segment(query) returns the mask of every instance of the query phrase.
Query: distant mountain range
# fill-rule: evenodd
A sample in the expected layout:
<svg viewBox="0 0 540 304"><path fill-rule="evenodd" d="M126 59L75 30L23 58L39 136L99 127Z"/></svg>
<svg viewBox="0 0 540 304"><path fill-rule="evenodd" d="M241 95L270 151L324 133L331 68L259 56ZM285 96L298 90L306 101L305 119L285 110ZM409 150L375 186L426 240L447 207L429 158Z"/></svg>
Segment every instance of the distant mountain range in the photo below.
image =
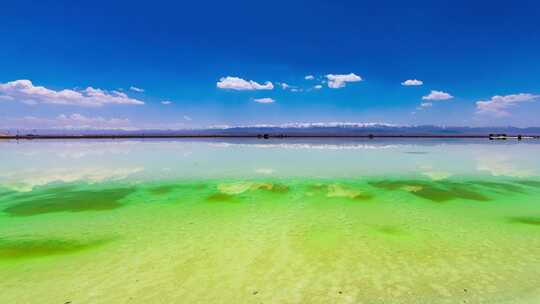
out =
<svg viewBox="0 0 540 304"><path fill-rule="evenodd" d="M213 135L244 135L242 136L264 134L275 135L298 136L315 135L329 136L333 135L342 136L393 135L486 135L491 133L514 135L540 135L540 127L532 127L522 128L507 126L509 127L452 127L428 125L410 126L404 126L381 123L344 123L336 122L334 123L291 123L279 125L256 125L234 126L216 126L200 129L168 130L124 130L120 129L110 130L55 129L41 130L0 130L0 134L18 135L88 135L92 134L99 135Z"/></svg>

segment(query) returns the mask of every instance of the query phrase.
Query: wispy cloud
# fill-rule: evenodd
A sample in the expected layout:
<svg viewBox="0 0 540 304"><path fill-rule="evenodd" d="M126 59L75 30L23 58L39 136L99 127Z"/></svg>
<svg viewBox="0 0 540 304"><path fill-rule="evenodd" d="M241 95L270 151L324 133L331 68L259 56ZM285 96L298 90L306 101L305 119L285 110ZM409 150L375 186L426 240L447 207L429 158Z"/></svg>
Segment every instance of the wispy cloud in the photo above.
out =
<svg viewBox="0 0 540 304"><path fill-rule="evenodd" d="M328 80L328 87L334 89L341 88L345 87L347 83L352 82L358 82L363 81L361 77L353 73L349 73L351 74L329 74L325 76Z"/></svg>
<svg viewBox="0 0 540 304"><path fill-rule="evenodd" d="M13 118L8 121L5 121L6 127L44 128L43 129L49 128L54 129L121 129L128 128L131 124L129 119L123 118L112 118L94 117L86 116L78 113L74 113L69 115L63 114L53 118L43 118L32 116L28 116L20 118Z"/></svg>
<svg viewBox="0 0 540 304"><path fill-rule="evenodd" d="M104 90L88 87L83 90L66 89L57 91L41 86L36 86L29 80L17 80L5 83L0 83L0 99L16 101L28 104L48 104L93 107L98 107L109 104L142 105L143 101L128 97L124 92L114 91L109 92Z"/></svg>
<svg viewBox="0 0 540 304"><path fill-rule="evenodd" d="M140 93L144 92L145 91L144 89L133 86L132 85L129 89L132 91L134 91Z"/></svg>
<svg viewBox="0 0 540 304"><path fill-rule="evenodd" d="M314 88L315 89L317 90L322 89L322 85L315 85Z"/></svg>
<svg viewBox="0 0 540 304"><path fill-rule="evenodd" d="M511 115L509 114L508 109L515 106L520 103L525 102L531 102L537 100L540 96L540 95L536 95L527 93L520 93L518 94L514 94L502 96L498 95L491 97L491 99L486 101L477 101L476 104L478 113L483 114L490 114L499 117Z"/></svg>
<svg viewBox="0 0 540 304"><path fill-rule="evenodd" d="M259 99L254 99L255 102L263 104L270 104L275 102L275 100L271 98L257 98Z"/></svg>
<svg viewBox="0 0 540 304"><path fill-rule="evenodd" d="M422 97L423 100L437 101L442 100L448 100L453 98L453 96L448 93L441 91L432 90L429 95L425 96Z"/></svg>
<svg viewBox="0 0 540 304"><path fill-rule="evenodd" d="M221 89L240 90L272 90L274 87L272 82L268 81L263 84L260 84L254 81L250 80L245 80L239 77L227 76L228 77L223 77L217 82L216 86Z"/></svg>
<svg viewBox="0 0 540 304"><path fill-rule="evenodd" d="M183 116L184 120L188 121L192 121L192 118L190 116L186 115Z"/></svg>
<svg viewBox="0 0 540 304"><path fill-rule="evenodd" d="M423 81L415 79L408 79L410 80L406 80L401 83L404 86L419 86L423 85Z"/></svg>
<svg viewBox="0 0 540 304"><path fill-rule="evenodd" d="M161 101L161 104L165 105L169 105L172 104L172 101L168 100L165 100Z"/></svg>
<svg viewBox="0 0 540 304"><path fill-rule="evenodd" d="M279 83L279 84L283 90L286 90L291 87L289 84L285 83Z"/></svg>
<svg viewBox="0 0 540 304"><path fill-rule="evenodd" d="M315 77L312 75L308 75L303 78L306 80L313 80Z"/></svg>
<svg viewBox="0 0 540 304"><path fill-rule="evenodd" d="M133 122L126 118L106 118L99 116L89 116L77 113L71 114L63 114L50 118L32 116L28 116L17 118L8 118L0 120L0 128L5 129L37 129L76 130L174 130L186 129L186 124L182 121L153 123ZM182 118L186 121L191 121L189 115Z"/></svg>
<svg viewBox="0 0 540 304"><path fill-rule="evenodd" d="M416 109L420 109L418 110L428 108L433 106L433 103L431 102L424 102L422 103L421 103L419 107Z"/></svg>
<svg viewBox="0 0 540 304"><path fill-rule="evenodd" d="M292 85L285 83L278 83L280 87L284 90L289 90L291 92L302 92L303 90L303 89L297 86Z"/></svg>

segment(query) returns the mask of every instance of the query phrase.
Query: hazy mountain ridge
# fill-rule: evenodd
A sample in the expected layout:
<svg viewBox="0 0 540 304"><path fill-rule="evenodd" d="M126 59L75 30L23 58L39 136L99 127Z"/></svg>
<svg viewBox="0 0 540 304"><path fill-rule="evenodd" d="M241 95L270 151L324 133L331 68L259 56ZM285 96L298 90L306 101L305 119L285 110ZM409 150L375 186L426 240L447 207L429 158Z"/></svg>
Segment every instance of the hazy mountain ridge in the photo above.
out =
<svg viewBox="0 0 540 304"><path fill-rule="evenodd" d="M322 135L327 136L334 135L338 136L355 135L465 135L484 135L494 133L513 135L521 134L526 135L540 135L540 127L532 127L522 128L509 126L507 127L456 127L427 125L411 126L403 126L381 123L291 123L280 125L257 125L235 126L216 126L199 129L161 130L157 129L153 130L124 130L120 129L114 130L52 129L14 130L16 129L0 130L0 134L18 135L25 135L29 134L38 135L87 135L91 134L102 135L132 135L136 134L147 135L170 135L174 134L191 135L255 135L262 134L295 136L308 135Z"/></svg>

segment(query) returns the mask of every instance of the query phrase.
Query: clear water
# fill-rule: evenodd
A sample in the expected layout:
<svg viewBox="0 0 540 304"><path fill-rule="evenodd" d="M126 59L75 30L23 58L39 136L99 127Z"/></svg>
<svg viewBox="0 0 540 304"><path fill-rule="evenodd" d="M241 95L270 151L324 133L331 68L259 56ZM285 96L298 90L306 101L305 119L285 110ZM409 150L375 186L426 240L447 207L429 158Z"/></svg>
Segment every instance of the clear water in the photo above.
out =
<svg viewBox="0 0 540 304"><path fill-rule="evenodd" d="M540 145L534 142L497 142L478 140L428 140L416 141L246 140L226 141L181 140L177 141L0 141L0 303L411 303L539 303L540 297Z"/></svg>

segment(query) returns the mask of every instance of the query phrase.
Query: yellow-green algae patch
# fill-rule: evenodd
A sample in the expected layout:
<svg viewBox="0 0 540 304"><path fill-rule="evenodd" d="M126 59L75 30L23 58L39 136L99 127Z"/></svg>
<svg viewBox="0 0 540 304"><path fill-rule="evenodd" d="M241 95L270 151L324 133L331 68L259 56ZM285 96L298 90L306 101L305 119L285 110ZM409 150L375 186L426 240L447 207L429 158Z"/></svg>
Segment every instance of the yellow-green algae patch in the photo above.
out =
<svg viewBox="0 0 540 304"><path fill-rule="evenodd" d="M160 195L168 195L177 191L182 191L182 190L187 188L189 190L204 190L207 186L206 184L202 183L171 183L173 184L168 184L153 186L148 189L149 190L151 194Z"/></svg>
<svg viewBox="0 0 540 304"><path fill-rule="evenodd" d="M241 182L223 183L217 184L217 188L221 193L229 195L234 195L241 194L249 190L256 189L257 185L256 183L252 182L247 182L243 181Z"/></svg>
<svg viewBox="0 0 540 304"><path fill-rule="evenodd" d="M372 198L372 196L367 194L364 192L355 188L350 187L348 186L337 184L331 184L327 186L327 197L331 197L329 198L335 197L355 199L359 200L363 200Z"/></svg>
<svg viewBox="0 0 540 304"><path fill-rule="evenodd" d="M35 192L22 193L13 198L13 203L2 211L13 216L31 216L50 213L63 212L71 212L100 211L116 209L122 207L121 200L134 192L135 188L131 187L96 189L90 189L80 188L73 186L68 186L64 187L57 187Z"/></svg>
<svg viewBox="0 0 540 304"><path fill-rule="evenodd" d="M365 190L366 187L367 186L360 182L353 183L340 181L338 182L331 182L327 183L321 182L310 183L306 186L305 190L305 194L312 197L323 196L330 199L334 198L356 200L368 200L374 197L373 195Z"/></svg>
<svg viewBox="0 0 540 304"><path fill-rule="evenodd" d="M540 217L534 217L531 216L527 217L513 217L508 220L512 223L524 224L529 225L540 226Z"/></svg>
<svg viewBox="0 0 540 304"><path fill-rule="evenodd" d="M271 193L281 194L285 194L289 192L289 186L283 184L277 183L272 183L269 182L265 183L260 183L255 185L254 189L257 190L267 191Z"/></svg>
<svg viewBox="0 0 540 304"><path fill-rule="evenodd" d="M217 186L218 191L222 193L232 195L236 195L244 193L250 191L250 192L259 190L266 191L273 193L279 193L283 194L289 192L289 186L283 184L270 182L263 182L241 181L237 181L239 182L219 183Z"/></svg>
<svg viewBox="0 0 540 304"><path fill-rule="evenodd" d="M381 189L392 191L399 190L403 190L421 198L436 202L445 202L457 199L463 199L477 201L490 201L489 197L483 194L477 189L473 183L448 181L434 181L412 180L384 180L380 181L375 181L368 183L372 186Z"/></svg>
<svg viewBox="0 0 540 304"><path fill-rule="evenodd" d="M506 182L483 181L482 181L472 181L471 184L477 185L483 187L492 191L509 192L513 192L520 193L524 192L524 190L522 186Z"/></svg>
<svg viewBox="0 0 540 304"><path fill-rule="evenodd" d="M222 193L215 193L210 195L206 198L208 201L219 202L228 202L234 200L235 196L230 194Z"/></svg>
<svg viewBox="0 0 540 304"><path fill-rule="evenodd" d="M5 260L15 260L37 258L61 255L67 255L94 248L100 247L111 240L99 240L84 242L73 240L51 239L0 239L0 261Z"/></svg>

